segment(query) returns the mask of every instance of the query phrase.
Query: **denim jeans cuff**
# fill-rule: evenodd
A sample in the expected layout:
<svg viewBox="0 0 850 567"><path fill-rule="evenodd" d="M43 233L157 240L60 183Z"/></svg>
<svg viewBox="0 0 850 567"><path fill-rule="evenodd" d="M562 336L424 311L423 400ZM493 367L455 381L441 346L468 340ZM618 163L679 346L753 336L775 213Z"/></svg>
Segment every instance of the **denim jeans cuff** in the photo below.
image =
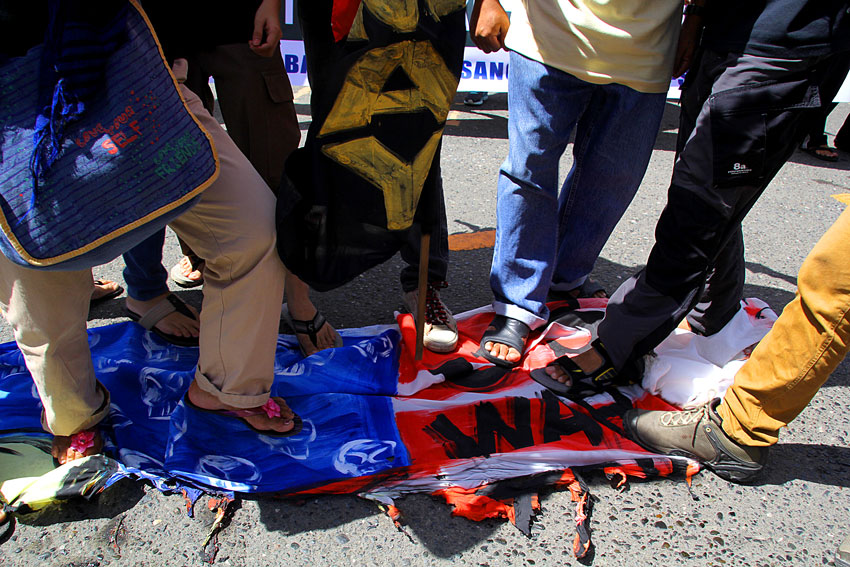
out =
<svg viewBox="0 0 850 567"><path fill-rule="evenodd" d="M496 314L506 316L520 321L528 325L532 331L543 326L547 323L547 320L536 315L522 308L515 305L498 302L493 302L493 308Z"/></svg>

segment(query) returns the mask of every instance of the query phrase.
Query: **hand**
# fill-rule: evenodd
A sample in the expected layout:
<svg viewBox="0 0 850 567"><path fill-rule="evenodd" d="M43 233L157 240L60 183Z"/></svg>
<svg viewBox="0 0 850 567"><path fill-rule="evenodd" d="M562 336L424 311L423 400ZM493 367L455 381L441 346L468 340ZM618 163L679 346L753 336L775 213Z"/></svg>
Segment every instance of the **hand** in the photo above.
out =
<svg viewBox="0 0 850 567"><path fill-rule="evenodd" d="M673 78L679 77L685 73L690 67L698 44L703 27L702 15L687 15L683 22L677 47L672 75Z"/></svg>
<svg viewBox="0 0 850 567"><path fill-rule="evenodd" d="M280 0L264 0L255 13L253 37L249 43L249 47L257 54L264 57L271 57L279 47L280 41L282 37L282 31L280 25Z"/></svg>
<svg viewBox="0 0 850 567"><path fill-rule="evenodd" d="M486 53L495 52L501 49L507 49L504 42L510 24L508 16L498 0L476 0L470 20L470 37L477 47Z"/></svg>

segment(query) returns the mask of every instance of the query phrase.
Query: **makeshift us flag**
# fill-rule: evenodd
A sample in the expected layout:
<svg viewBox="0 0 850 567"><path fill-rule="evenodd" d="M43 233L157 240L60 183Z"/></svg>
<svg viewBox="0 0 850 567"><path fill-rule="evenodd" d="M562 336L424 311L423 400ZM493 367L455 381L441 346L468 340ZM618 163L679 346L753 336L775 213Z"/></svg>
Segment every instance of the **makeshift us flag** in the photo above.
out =
<svg viewBox="0 0 850 567"><path fill-rule="evenodd" d="M277 216L279 253L288 268L318 291L338 287L393 255L420 231L429 234L443 213L439 158L440 140L460 75L465 37L465 0L363 0L358 8L355 1L305 0L298 3L311 87L312 121L304 147L293 152L286 164L285 179L280 189Z"/></svg>

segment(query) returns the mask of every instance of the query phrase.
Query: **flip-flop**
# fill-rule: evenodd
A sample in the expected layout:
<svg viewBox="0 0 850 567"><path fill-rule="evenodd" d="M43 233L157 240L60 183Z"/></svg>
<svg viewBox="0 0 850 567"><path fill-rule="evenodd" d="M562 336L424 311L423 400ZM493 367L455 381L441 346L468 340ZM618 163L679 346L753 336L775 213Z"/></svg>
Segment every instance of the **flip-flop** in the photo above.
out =
<svg viewBox="0 0 850 567"><path fill-rule="evenodd" d="M283 304L281 311L281 318L286 321L296 334L307 335L313 346L320 350L318 346L318 339L317 334L327 322L326 318L317 310L316 314L312 320L297 320L292 317L287 305ZM336 332L333 348L338 348L343 346L343 341L340 335ZM304 357L308 356L300 341L298 341L300 351Z"/></svg>
<svg viewBox="0 0 850 567"><path fill-rule="evenodd" d="M476 354L497 365L506 368L514 368L520 364L530 330L529 326L519 320L501 315L495 315L490 326L495 328L486 330L481 339L479 349ZM515 349L520 353L520 359L516 362L511 362L493 355L484 347L487 342L499 343Z"/></svg>
<svg viewBox="0 0 850 567"><path fill-rule="evenodd" d="M198 337L187 337L170 334L157 329L155 325L166 316L176 311L192 319L198 320L196 316L180 298L171 292L170 294L166 296L153 307L143 316L131 310L125 306L125 313L132 320L138 323L146 329L154 333L169 343L179 346L199 346Z"/></svg>
<svg viewBox="0 0 850 567"><path fill-rule="evenodd" d="M119 296L124 292L124 288L119 285L116 289L104 295L97 298L92 298L90 301L90 306L94 306L102 303L106 301ZM98 278L93 281L94 285L104 285L107 283L115 283L110 280L107 280Z"/></svg>
<svg viewBox="0 0 850 567"><path fill-rule="evenodd" d="M836 162L840 159L835 147L832 147L827 144L812 147L808 146L802 146L801 149L814 157L827 162ZM818 151L823 151L832 152L832 155L823 155L818 153Z"/></svg>
<svg viewBox="0 0 850 567"><path fill-rule="evenodd" d="M204 259L194 262L188 256L184 256L180 261L171 268L170 273L171 279L179 286L185 288L191 288L203 285L204 281L203 272L205 265ZM190 272L198 271L201 273L201 277L197 279L191 279L185 274L183 265L184 260L189 262Z"/></svg>
<svg viewBox="0 0 850 567"><path fill-rule="evenodd" d="M279 397L270 397L266 405L254 408L234 410L216 410L201 408L190 401L188 393L184 396L183 401L186 406L198 411L210 413L226 417L239 419L245 425L254 431L262 435L273 437L288 437L296 435L302 431L303 427L303 421L301 417L296 414L293 415L293 428L285 432L280 432L273 430L262 430L255 427L243 418L258 415L268 414L266 407L270 402L276 406L279 412L281 404L275 400L280 400L284 406L288 407L284 399Z"/></svg>
<svg viewBox="0 0 850 567"><path fill-rule="evenodd" d="M96 428L85 429L70 436L70 447L85 457L92 456L85 453L89 450L96 447L98 449L91 454L99 454L103 452L104 441L101 432ZM62 466L58 458L54 457L53 462L56 467Z"/></svg>

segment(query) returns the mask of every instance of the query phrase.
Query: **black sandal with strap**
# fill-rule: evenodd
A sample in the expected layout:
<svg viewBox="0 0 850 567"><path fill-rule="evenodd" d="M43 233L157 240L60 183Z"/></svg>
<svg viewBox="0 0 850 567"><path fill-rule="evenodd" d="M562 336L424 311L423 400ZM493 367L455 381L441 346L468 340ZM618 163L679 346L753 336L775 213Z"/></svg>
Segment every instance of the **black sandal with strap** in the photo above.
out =
<svg viewBox="0 0 850 567"><path fill-rule="evenodd" d="M495 315L490 326L493 329L488 329L482 336L479 349L476 354L497 365L506 368L513 368L519 365L525 349L526 340L530 332L530 327L521 321L502 315ZM487 342L502 344L515 349L520 353L520 360L514 363L492 355L484 348Z"/></svg>
<svg viewBox="0 0 850 567"><path fill-rule="evenodd" d="M627 385L632 382L616 371L608 354L600 340L597 339L591 343L591 347L603 358L603 362L596 370L589 372L582 370L568 355L561 356L548 365L557 365L567 372L569 379L569 385L551 378L544 368L535 369L529 374L535 381L557 394L570 399L582 399L602 392L614 386Z"/></svg>
<svg viewBox="0 0 850 567"><path fill-rule="evenodd" d="M307 335L314 347L319 350L318 341L318 333L327 322L326 318L317 310L315 315L312 320L299 320L292 318L291 314L287 311L285 314L285 318L296 334L302 334ZM334 349L343 346L343 342L340 336L337 334L334 341ZM307 356L306 351L299 341L299 347L303 356Z"/></svg>

